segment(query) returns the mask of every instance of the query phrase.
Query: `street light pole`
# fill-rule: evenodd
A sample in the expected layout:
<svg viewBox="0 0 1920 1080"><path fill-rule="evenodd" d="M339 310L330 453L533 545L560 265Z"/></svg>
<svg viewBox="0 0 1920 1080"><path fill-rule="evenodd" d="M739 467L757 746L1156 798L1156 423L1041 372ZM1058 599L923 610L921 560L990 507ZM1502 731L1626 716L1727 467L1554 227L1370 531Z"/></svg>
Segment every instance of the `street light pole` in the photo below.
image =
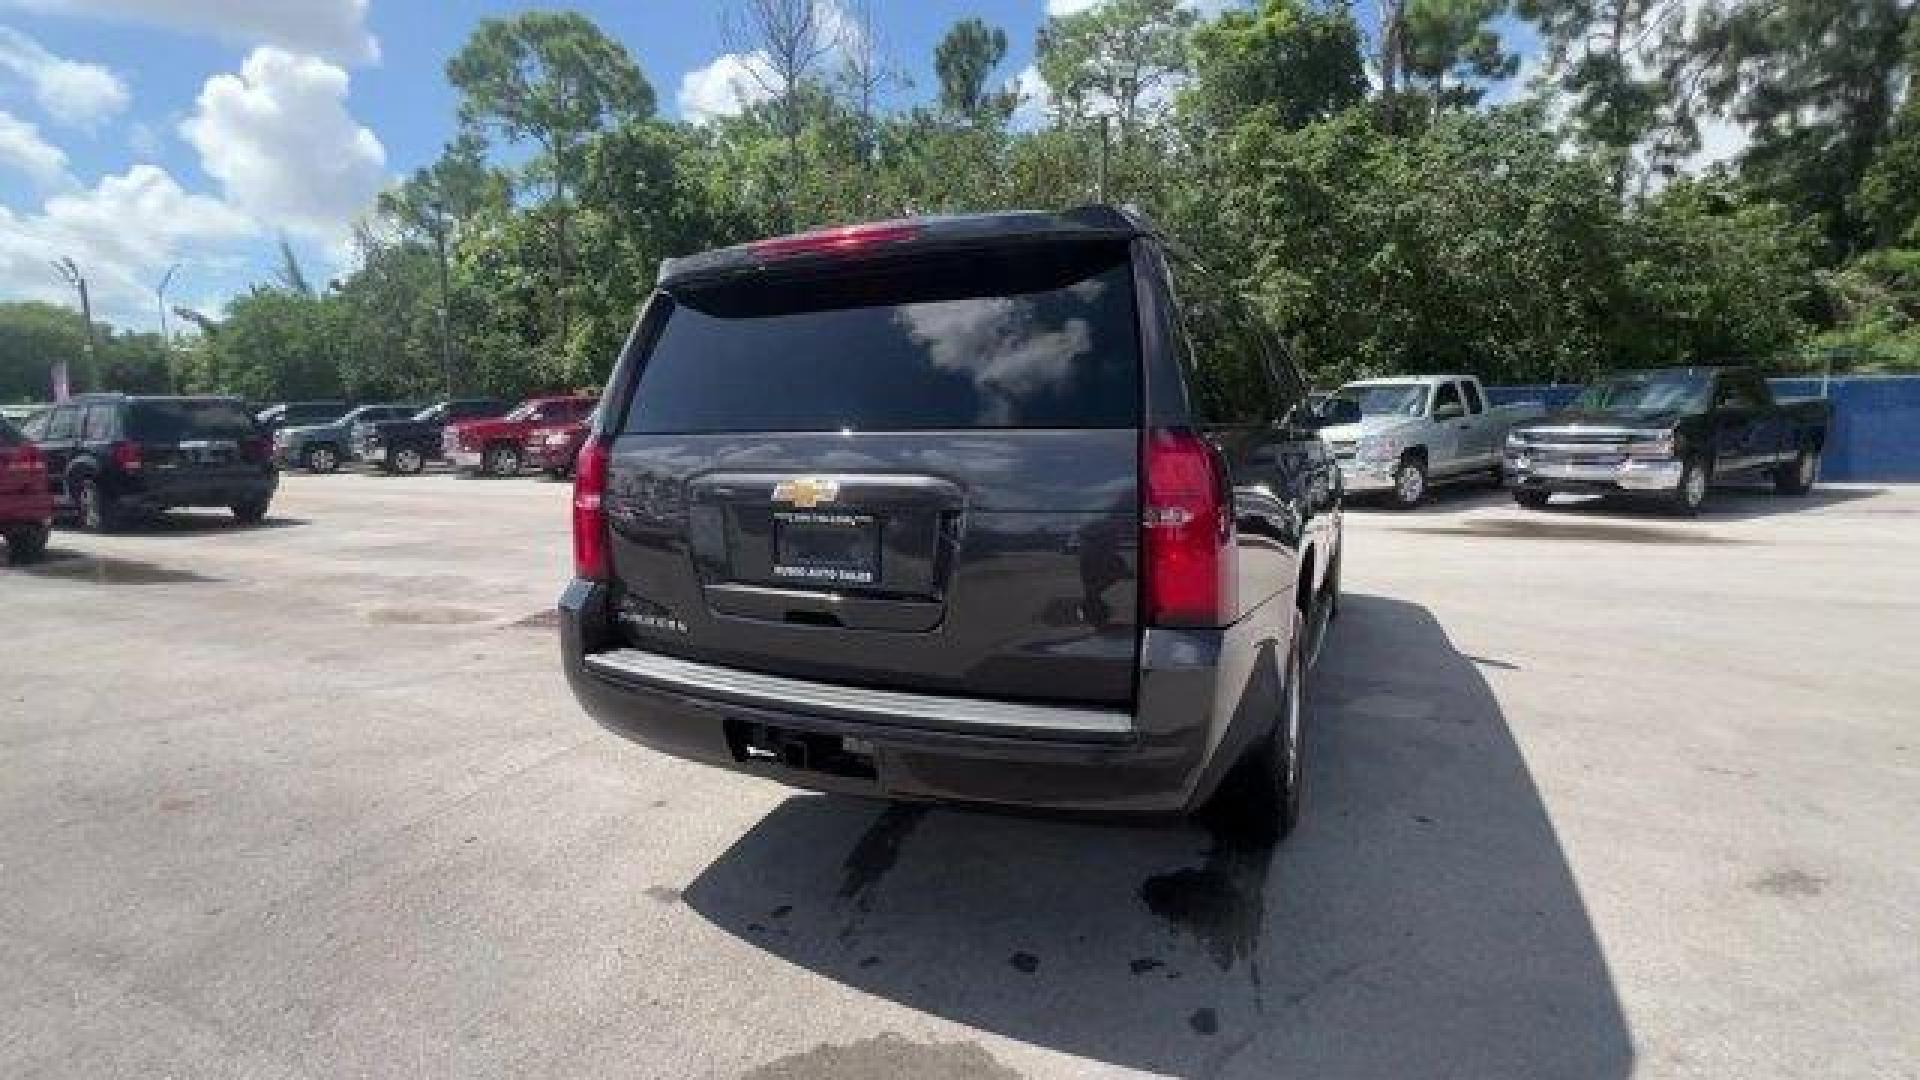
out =
<svg viewBox="0 0 1920 1080"><path fill-rule="evenodd" d="M181 264L176 263L169 267L155 289L160 331L163 349L163 362L166 367L170 392L179 393L178 374L175 368L173 350L168 324L168 310L166 302L166 292Z"/></svg>
<svg viewBox="0 0 1920 1080"><path fill-rule="evenodd" d="M99 364L97 334L91 314L89 290L85 277L72 257L64 257L52 263L65 282L77 288L86 332L85 346L90 364L97 372ZM59 360L53 367L53 388L56 400L65 400L70 391L69 374L65 360Z"/></svg>

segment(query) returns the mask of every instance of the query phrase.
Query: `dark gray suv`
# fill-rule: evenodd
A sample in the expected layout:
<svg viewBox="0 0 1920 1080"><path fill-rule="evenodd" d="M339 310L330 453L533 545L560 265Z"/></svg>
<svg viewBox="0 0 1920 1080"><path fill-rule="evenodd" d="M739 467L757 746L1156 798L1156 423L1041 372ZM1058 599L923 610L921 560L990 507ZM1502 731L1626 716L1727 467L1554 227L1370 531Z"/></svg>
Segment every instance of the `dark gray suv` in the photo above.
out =
<svg viewBox="0 0 1920 1080"><path fill-rule="evenodd" d="M1064 214L1023 213L889 222L774 239L668 262L619 363L578 466L574 506L576 576L560 601L565 664L576 697L600 723L664 752L815 789L986 806L1161 818L1210 810L1250 836L1283 836L1299 815L1305 670L1337 606L1342 524L1337 472L1310 425L1303 382L1283 347L1237 298L1213 284L1131 214L1095 207Z"/></svg>

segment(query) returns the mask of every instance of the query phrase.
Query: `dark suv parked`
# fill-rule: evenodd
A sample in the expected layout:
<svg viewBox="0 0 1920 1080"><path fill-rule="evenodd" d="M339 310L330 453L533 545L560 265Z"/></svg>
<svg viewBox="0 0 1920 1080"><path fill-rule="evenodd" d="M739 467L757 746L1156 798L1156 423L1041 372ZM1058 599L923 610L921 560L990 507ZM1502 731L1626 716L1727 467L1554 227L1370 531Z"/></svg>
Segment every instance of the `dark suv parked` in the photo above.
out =
<svg viewBox="0 0 1920 1080"><path fill-rule="evenodd" d="M237 399L217 397L147 397L99 394L78 396L34 418L24 432L41 448L57 509L76 518L83 527L96 531L113 529L134 515L156 513L175 507L227 506L241 522L254 523L264 518L279 481L267 437Z"/></svg>
<svg viewBox="0 0 1920 1080"><path fill-rule="evenodd" d="M1275 337L1133 216L1101 207L1059 215L1026 213L892 222L782 238L668 262L632 336L578 463L574 507L576 575L560 601L565 666L576 696L603 725L672 754L813 788L984 805L1158 817L1220 808L1223 820L1266 839L1285 833L1299 813L1304 671L1336 606L1341 548L1338 476L1308 423L1302 379Z"/></svg>
<svg viewBox="0 0 1920 1080"><path fill-rule="evenodd" d="M362 462L385 471L410 475L422 472L427 462L443 457L443 432L448 424L502 416L512 408L512 404L495 399L454 399L441 402L421 411L410 419L355 425L352 438L353 453Z"/></svg>

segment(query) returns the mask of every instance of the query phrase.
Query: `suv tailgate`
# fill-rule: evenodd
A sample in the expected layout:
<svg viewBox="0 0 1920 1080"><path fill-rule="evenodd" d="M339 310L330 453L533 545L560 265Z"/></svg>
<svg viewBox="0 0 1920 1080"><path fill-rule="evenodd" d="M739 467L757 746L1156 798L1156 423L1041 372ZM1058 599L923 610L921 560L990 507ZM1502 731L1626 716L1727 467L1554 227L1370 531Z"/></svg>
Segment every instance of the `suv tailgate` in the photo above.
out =
<svg viewBox="0 0 1920 1080"><path fill-rule="evenodd" d="M955 253L678 288L653 303L634 401L607 425L613 446L606 501L613 542L616 611L630 643L654 651L773 675L986 698L1113 705L1132 701L1137 644L1139 345L1127 244L1111 240Z"/></svg>

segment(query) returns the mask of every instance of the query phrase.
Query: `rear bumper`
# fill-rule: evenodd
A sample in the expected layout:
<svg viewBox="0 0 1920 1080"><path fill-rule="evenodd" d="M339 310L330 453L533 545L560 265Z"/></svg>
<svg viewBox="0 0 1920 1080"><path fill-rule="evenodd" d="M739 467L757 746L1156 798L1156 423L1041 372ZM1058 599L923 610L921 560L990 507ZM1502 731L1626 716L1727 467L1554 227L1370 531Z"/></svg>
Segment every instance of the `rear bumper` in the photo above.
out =
<svg viewBox="0 0 1920 1080"><path fill-rule="evenodd" d="M227 507L240 503L271 498L276 493L279 479L277 470L265 469L255 474L211 477L181 476L147 476L114 492L114 497L123 507L154 510L182 507Z"/></svg>
<svg viewBox="0 0 1920 1080"><path fill-rule="evenodd" d="M1053 708L929 695L878 692L696 664L617 646L602 584L576 579L560 601L562 652L572 691L588 713L611 731L671 755L804 788L873 796L1131 818L1165 818L1187 813L1200 806L1274 713L1239 694L1219 695L1217 686L1243 686L1260 663L1273 664L1272 650L1255 648L1240 630L1147 631L1137 701L1132 712ZM850 746L871 766L868 776L814 767L751 751L749 744L768 730Z"/></svg>
<svg viewBox="0 0 1920 1080"><path fill-rule="evenodd" d="M1626 458L1616 463L1581 463L1538 457L1529 453L1508 451L1505 457L1505 474L1511 487L1520 490L1567 492L1619 491L1628 492L1672 492L1679 486L1683 468L1683 462L1670 459Z"/></svg>

